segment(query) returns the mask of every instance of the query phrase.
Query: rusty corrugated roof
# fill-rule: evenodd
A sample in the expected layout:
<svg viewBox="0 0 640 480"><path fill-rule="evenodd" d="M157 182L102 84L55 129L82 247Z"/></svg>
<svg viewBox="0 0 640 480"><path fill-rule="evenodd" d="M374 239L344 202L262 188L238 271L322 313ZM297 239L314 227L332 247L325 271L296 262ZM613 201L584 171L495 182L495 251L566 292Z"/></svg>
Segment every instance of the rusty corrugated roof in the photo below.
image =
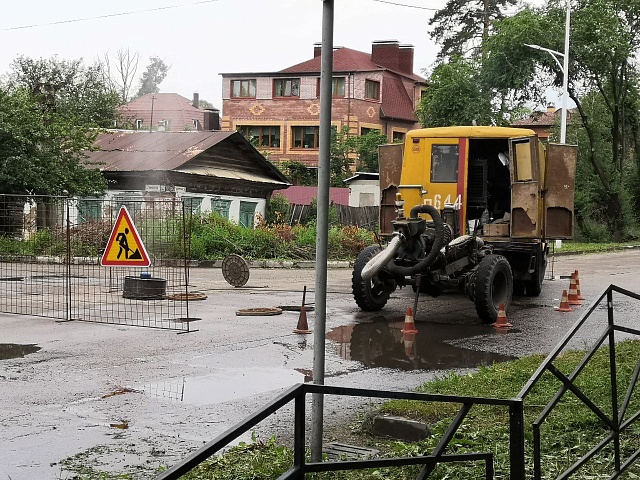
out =
<svg viewBox="0 0 640 480"><path fill-rule="evenodd" d="M284 175L261 155L240 133L215 131L193 132L110 131L99 135L95 143L99 151L87 152L88 157L84 162L94 165L106 172L175 171L207 175L207 170L225 169L248 175L258 176L276 181L288 185L288 181Z"/></svg>

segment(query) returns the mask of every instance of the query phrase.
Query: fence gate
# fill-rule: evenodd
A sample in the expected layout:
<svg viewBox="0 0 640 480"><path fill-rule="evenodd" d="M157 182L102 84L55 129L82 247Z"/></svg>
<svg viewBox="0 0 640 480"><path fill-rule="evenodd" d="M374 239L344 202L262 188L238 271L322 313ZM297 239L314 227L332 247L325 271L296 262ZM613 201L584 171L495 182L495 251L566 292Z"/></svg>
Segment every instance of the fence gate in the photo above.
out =
<svg viewBox="0 0 640 480"><path fill-rule="evenodd" d="M12 196L0 195L0 312L39 316L68 320L77 320L190 331L189 303L188 281L189 271L191 210L178 198L115 197L111 200L92 198L71 199L60 197ZM151 267L104 267L99 264L122 205L126 207L151 260ZM146 289L147 279L154 289Z"/></svg>

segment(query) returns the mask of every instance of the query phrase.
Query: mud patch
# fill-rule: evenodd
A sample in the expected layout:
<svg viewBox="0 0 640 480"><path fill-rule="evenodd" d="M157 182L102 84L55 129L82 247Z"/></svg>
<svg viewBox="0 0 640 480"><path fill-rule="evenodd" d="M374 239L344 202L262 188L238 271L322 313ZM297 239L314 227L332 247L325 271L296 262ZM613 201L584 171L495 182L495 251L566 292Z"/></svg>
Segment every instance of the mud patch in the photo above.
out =
<svg viewBox="0 0 640 480"><path fill-rule="evenodd" d="M10 344L0 343L0 360L10 359L17 358L22 358L27 355L34 353L42 349L40 347L34 344Z"/></svg>

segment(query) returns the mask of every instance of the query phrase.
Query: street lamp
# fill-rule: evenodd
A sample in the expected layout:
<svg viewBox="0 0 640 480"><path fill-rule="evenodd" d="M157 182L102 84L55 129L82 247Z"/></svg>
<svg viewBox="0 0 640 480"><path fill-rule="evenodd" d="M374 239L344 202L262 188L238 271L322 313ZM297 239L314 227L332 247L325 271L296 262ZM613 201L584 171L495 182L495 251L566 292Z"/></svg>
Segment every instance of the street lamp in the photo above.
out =
<svg viewBox="0 0 640 480"><path fill-rule="evenodd" d="M565 35L564 52L563 53L536 45L525 44L525 46L551 54L554 59L560 68L563 74L562 104L561 121L561 127L560 142L565 145L566 141L567 106L568 100L568 70L569 48L570 24L570 2L567 0L566 7ZM561 64L557 57L563 57L563 63Z"/></svg>

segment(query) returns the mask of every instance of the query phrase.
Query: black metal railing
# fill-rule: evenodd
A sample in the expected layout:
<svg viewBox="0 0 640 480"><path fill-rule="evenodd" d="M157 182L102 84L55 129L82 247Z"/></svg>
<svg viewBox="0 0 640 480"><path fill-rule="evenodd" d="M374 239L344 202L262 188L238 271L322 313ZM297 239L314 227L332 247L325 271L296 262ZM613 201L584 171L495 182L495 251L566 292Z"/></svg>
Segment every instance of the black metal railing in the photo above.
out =
<svg viewBox="0 0 640 480"><path fill-rule="evenodd" d="M542 479L541 448L541 427L566 393L570 390L600 421L600 425L610 433L557 478L567 478L583 466L606 446L613 444L614 458L614 471L610 478L616 478L631 466L640 455L639 449L622 464L620 435L640 418L640 411L634 413L625 420L632 395L640 373L640 360L636 365L630 380L624 400L618 405L618 374L617 370L615 332L622 332L634 335L640 335L640 330L615 324L613 294L615 292L640 301L639 295L611 284L590 307L586 310L540 366L519 393L518 398L525 399L545 372L549 372L559 380L561 385L557 392L544 408L532 425L533 433L533 448L534 480ZM608 344L612 416L607 416L575 383L581 373L598 350L608 339ZM553 363L601 304L606 297L607 319L606 326L591 348L587 352L571 374L565 376Z"/></svg>
<svg viewBox="0 0 640 480"><path fill-rule="evenodd" d="M278 478L283 479L303 479L306 473L352 470L374 468L422 465L422 470L418 478L426 478L439 463L481 461L485 463L485 478L491 479L494 475L493 453L485 452L454 454L446 454L445 451L460 426L474 405L489 405L505 407L509 411L511 456L510 479L524 479L524 449L523 406L522 401L515 399L499 399L418 393L384 391L305 384L299 384L289 389L257 412L222 434L180 462L161 474L156 478L164 480L176 479L188 472L222 449L235 439L289 403L294 401L294 456L292 468ZM362 460L347 460L331 462L307 462L305 444L305 402L307 394L317 394L377 398L398 399L461 404L455 419L440 439L439 443L430 454L421 456Z"/></svg>
<svg viewBox="0 0 640 480"><path fill-rule="evenodd" d="M566 392L570 391L597 416L601 424L610 433L557 478L568 478L606 446L612 444L614 449L614 471L609 478L616 478L631 466L640 455L640 449L623 461L620 445L620 435L640 418L640 410L626 418L634 389L640 375L640 360L636 365L623 401L618 405L618 391L615 331L640 336L640 330L614 323L613 293L616 292L639 301L639 295L611 284L584 313L543 362L514 399L504 399L383 391L304 384L292 387L260 410L227 431L157 477L161 480L177 479L224 448L231 442L265 419L293 401L294 405L294 452L293 466L278 479L303 480L305 473L416 465L423 466L416 479L422 480L427 478L439 463L479 461L485 462L485 479L494 478L494 458L492 452L482 452L459 454L445 454L446 450L458 429L474 405L491 405L509 408L509 479L523 480L525 476L525 438L524 401L545 372L549 372L560 381L561 386L533 423L533 473L536 480L542 479L540 428ZM423 456L327 462L306 462L305 426L305 398L307 394L342 395L375 398L400 399L461 404L456 416L432 452ZM608 417L574 382L607 339L609 350L612 416ZM565 376L553 363L600 306L606 297L607 319L605 329L571 374Z"/></svg>

